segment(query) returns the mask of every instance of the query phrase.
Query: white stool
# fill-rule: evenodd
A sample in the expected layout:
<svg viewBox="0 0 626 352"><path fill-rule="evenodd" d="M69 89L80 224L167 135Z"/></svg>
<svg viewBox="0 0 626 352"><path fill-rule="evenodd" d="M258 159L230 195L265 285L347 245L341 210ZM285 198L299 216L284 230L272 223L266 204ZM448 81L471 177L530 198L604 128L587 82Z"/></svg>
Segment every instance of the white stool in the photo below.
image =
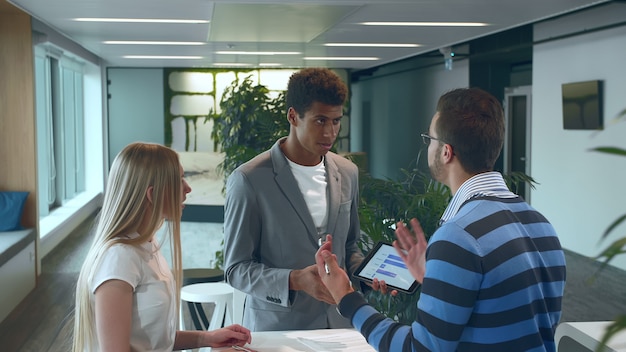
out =
<svg viewBox="0 0 626 352"><path fill-rule="evenodd" d="M233 320L233 309L232 309L234 289L228 284L221 282L211 282L207 283L200 283L188 285L182 287L180 296L181 300L180 309L180 330L185 330L183 314L183 302L206 303L214 303L215 307L207 330L219 329L225 325L230 325Z"/></svg>
<svg viewBox="0 0 626 352"><path fill-rule="evenodd" d="M243 325L244 306L246 298L246 294L243 292L233 288L234 292L233 293L233 319L232 323L235 324Z"/></svg>

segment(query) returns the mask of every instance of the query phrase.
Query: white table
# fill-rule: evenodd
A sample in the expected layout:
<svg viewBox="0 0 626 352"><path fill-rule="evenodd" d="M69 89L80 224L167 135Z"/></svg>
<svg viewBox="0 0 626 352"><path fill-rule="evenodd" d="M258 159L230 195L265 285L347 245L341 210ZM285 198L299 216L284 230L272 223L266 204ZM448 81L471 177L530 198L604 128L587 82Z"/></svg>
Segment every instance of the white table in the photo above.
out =
<svg viewBox="0 0 626 352"><path fill-rule="evenodd" d="M353 329L322 329L318 330L279 331L267 332L252 332L252 343L245 346L256 351L263 352L354 352L370 352L375 351L366 341L364 337L357 331ZM211 352L226 351L234 351L230 348L213 348Z"/></svg>
<svg viewBox="0 0 626 352"><path fill-rule="evenodd" d="M357 331L353 329L322 329L317 330L280 331L272 332L252 332L252 344L244 346L259 352L369 352L376 351L366 341L364 337ZM558 324L555 335L555 343L559 352L590 352L594 351L602 337L607 325L612 322L569 322ZM605 352L621 352L626 351L626 331L622 331L611 339ZM203 349L200 351L226 352L235 350L228 348L216 348L212 349Z"/></svg>
<svg viewBox="0 0 626 352"><path fill-rule="evenodd" d="M607 327L612 322L602 321L600 322L573 322L561 323L557 328L555 334L555 341L558 352L580 352L595 351ZM609 341L607 348L604 349L605 352L611 352L626 351L626 332L624 330L613 336Z"/></svg>

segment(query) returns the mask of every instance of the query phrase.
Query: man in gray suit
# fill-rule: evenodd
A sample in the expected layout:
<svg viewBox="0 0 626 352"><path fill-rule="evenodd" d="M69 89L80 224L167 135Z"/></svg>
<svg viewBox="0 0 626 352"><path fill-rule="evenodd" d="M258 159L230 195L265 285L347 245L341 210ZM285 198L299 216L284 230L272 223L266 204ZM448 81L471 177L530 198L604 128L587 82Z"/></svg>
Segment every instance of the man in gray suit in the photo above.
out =
<svg viewBox="0 0 626 352"><path fill-rule="evenodd" d="M227 282L246 294L243 325L253 331L311 329L351 327L351 323L337 313L332 297L321 281L315 266L315 253L327 233L334 235L332 251L348 273L352 273L364 258L357 244L360 232L357 210L358 190L358 169L352 162L330 151L338 134L343 114L343 107L348 91L343 81L329 69L307 68L290 76L286 95L287 117L290 124L289 135L278 140L270 149L237 168L228 178L225 205L225 262Z"/></svg>

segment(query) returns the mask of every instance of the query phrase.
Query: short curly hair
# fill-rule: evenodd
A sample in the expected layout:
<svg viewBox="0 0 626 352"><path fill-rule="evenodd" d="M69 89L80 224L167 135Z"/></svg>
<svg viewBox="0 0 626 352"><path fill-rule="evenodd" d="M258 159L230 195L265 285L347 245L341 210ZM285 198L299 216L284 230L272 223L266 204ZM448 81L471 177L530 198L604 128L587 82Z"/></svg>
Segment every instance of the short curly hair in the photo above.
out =
<svg viewBox="0 0 626 352"><path fill-rule="evenodd" d="M332 106L344 105L348 92L348 88L341 78L335 73L329 69L325 68L305 68L291 75L288 85L286 96L286 100L287 108L292 107L302 117L315 101Z"/></svg>

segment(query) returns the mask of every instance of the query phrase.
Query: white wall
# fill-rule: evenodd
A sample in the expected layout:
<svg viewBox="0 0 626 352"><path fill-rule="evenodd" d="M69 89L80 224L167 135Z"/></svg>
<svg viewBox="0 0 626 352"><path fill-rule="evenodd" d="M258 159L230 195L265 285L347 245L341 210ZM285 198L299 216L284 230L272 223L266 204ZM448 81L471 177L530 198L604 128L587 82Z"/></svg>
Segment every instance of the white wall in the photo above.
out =
<svg viewBox="0 0 626 352"><path fill-rule="evenodd" d="M109 68L107 78L110 82L108 89L109 98L108 103L108 143L109 165L121 150L130 143L138 141L164 144L164 102L163 69L159 68Z"/></svg>
<svg viewBox="0 0 626 352"><path fill-rule="evenodd" d="M535 41L546 41L534 46L533 61L532 153L531 162L532 176L540 183L531 195L532 205L544 214L555 227L560 237L563 247L586 256L594 256L615 240L626 235L626 225L622 225L607 240L599 242L604 231L613 221L626 212L626 158L591 152L591 148L602 146L618 146L626 149L626 122L611 124L615 116L626 107L626 26L619 27L557 40L549 40L557 36L603 25L626 18L626 3L615 3L609 7L587 11L534 26ZM603 131L563 130L562 122L561 84L588 80L604 80L604 115L605 127ZM622 255L611 263L615 266L626 270L626 255Z"/></svg>

